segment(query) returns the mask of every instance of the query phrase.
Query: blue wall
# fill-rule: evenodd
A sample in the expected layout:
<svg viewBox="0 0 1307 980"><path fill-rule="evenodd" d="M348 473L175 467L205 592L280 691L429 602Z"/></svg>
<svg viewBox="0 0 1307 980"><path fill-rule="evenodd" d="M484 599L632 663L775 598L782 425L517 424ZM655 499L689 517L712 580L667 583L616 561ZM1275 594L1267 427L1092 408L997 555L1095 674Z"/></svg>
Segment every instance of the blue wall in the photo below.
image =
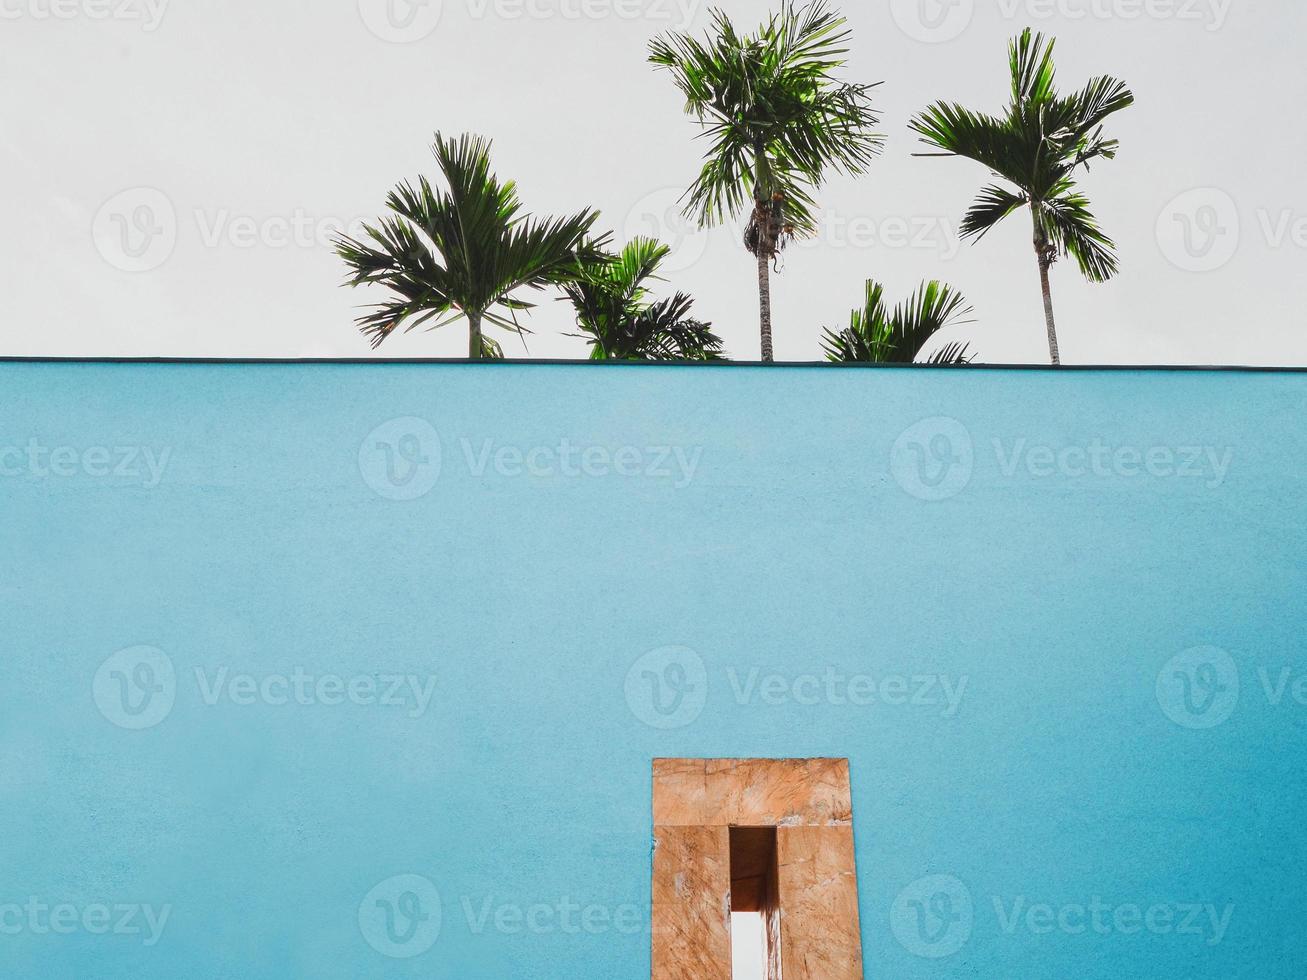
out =
<svg viewBox="0 0 1307 980"><path fill-rule="evenodd" d="M1299 978L1307 974L1304 596L1307 592L1307 374L603 368L591 366L170 366L0 364L0 671L0 976L51 978L338 977L647 978L651 759L660 756L847 756L851 759L867 977Z"/></svg>

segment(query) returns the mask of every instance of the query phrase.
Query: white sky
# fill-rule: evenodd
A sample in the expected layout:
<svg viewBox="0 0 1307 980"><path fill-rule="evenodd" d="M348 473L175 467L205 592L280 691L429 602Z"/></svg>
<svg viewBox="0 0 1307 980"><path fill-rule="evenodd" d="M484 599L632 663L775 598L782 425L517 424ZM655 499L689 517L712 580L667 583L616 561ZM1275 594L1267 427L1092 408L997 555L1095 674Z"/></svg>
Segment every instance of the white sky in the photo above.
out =
<svg viewBox="0 0 1307 980"><path fill-rule="evenodd" d="M0 355L370 356L352 321L356 307L379 297L338 288L343 268L320 240L333 225L376 216L396 180L431 171L430 133L472 130L494 137L497 172L517 180L529 210L562 213L593 204L620 238L657 230L675 249L668 286L690 292L739 360L758 357L755 272L734 226L699 235L666 218L697 170L701 149L671 81L645 64L646 41L665 29L707 26L707 6L694 0L432 0L417 8L403 0L0 0L0 164L2 201ZM987 174L967 161L915 159L907 118L937 97L998 111L1006 95L1005 41L1027 23L1058 34L1061 84L1078 87L1092 73L1115 73L1133 85L1139 105L1111 122L1124 151L1084 181L1098 214L1121 248L1124 273L1109 285L1088 286L1068 263L1053 272L1066 362L1307 365L1300 311L1307 300L1307 188L1301 178L1307 139L1298 118L1307 88L1300 48L1307 26L1307 5L1285 0L851 0L843 5L856 32L848 79L885 82L876 95L890 144L867 178L833 180L819 197L829 216L819 240L792 251L774 288L778 359L817 360L820 327L844 324L869 275L884 280L895 300L932 276L955 283L977 308L968 337L984 362L1042 362L1047 355L1028 221L1018 215L976 247L956 243L955 225ZM529 352L540 357L583 357L583 342L566 337L566 307L546 296ZM466 330L455 326L391 339L379 357L462 356ZM766 5L728 0L723 6L751 29ZM510 355L522 355L521 344L501 334Z"/></svg>
<svg viewBox="0 0 1307 980"><path fill-rule="evenodd" d="M732 941L732 980L765 980L766 936L762 914L755 912L733 912L730 917Z"/></svg>

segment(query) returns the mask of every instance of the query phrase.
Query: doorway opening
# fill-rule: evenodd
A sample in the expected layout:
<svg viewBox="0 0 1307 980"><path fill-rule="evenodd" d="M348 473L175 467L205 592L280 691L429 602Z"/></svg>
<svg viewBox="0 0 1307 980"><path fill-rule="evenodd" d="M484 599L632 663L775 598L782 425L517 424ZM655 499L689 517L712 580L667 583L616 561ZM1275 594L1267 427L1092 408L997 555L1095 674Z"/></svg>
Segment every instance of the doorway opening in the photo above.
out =
<svg viewBox="0 0 1307 980"><path fill-rule="evenodd" d="M849 767L847 758L806 759L654 759L652 767L652 852L651 980L783 980L809 980L864 980ZM738 933L738 954L733 954L733 933Z"/></svg>
<svg viewBox="0 0 1307 980"><path fill-rule="evenodd" d="M731 889L732 980L781 980L781 931L777 831L775 827L730 827L729 832L729 850Z"/></svg>

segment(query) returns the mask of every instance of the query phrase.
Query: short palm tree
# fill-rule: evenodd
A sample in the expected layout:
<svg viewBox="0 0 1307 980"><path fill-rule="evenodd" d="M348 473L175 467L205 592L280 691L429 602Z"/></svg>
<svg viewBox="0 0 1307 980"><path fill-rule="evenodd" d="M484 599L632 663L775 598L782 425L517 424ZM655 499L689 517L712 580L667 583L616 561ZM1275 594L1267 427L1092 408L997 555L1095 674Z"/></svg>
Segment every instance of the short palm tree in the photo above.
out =
<svg viewBox="0 0 1307 980"><path fill-rule="evenodd" d="M587 259L579 276L562 288L575 309L580 335L591 344L591 360L703 361L723 359L722 340L712 332L710 325L689 317L693 301L683 293L659 302L650 302L648 283L658 278L657 269L671 249L650 238L635 238L617 255L603 255Z"/></svg>
<svg viewBox="0 0 1307 980"><path fill-rule="evenodd" d="M739 34L726 13L713 11L714 28L702 42L682 33L654 39L650 62L669 71L686 99L686 111L697 119L712 142L702 171L687 193L686 213L706 228L749 211L744 245L757 259L762 360L773 360L770 275L773 262L792 236L816 232L814 193L830 170L856 175L864 173L883 145L883 137L873 131L879 120L870 105L869 92L874 86L840 83L833 74L844 65L850 31L825 0L814 0L801 8L788 0L755 34Z"/></svg>
<svg viewBox="0 0 1307 980"><path fill-rule="evenodd" d="M571 279L587 252L587 237L599 214L588 210L566 218L539 218L523 214L514 182L500 182L491 171L489 141L468 134L448 141L437 132L433 151L446 186L438 192L424 176L416 187L404 181L386 199L391 214L366 227L368 243L342 235L334 242L338 254L350 268L349 286L377 283L387 286L397 297L376 306L357 322L376 348L402 324L409 330L438 317L431 329L465 318L469 329L469 356L472 360L503 355L497 344L482 335L483 321L521 334L516 314L533 306L515 295L518 290L558 285Z"/></svg>
<svg viewBox="0 0 1307 980"><path fill-rule="evenodd" d="M874 280L867 280L864 307L852 311L849 328L838 331L826 329L822 347L828 361L840 363L865 363L908 364L916 362L929 341L940 330L970 322L963 319L972 312L963 296L951 287L936 281L925 283L904 303L890 309L886 307L883 286ZM967 345L955 342L942 347L927 358L926 363L937 365L960 365L970 363Z"/></svg>
<svg viewBox="0 0 1307 980"><path fill-rule="evenodd" d="M1054 40L1027 30L1009 45L1013 100L1002 117L976 112L954 103L936 102L910 123L926 143L942 151L928 156L962 156L983 164L1013 187L985 186L960 226L962 237L979 240L1002 219L1026 205L1031 209L1034 228L1034 248L1039 268L1051 360L1056 366L1060 359L1048 271L1057 259L1070 253L1090 282L1105 282L1119 270L1113 241L1103 232L1073 178L1075 171L1097 159L1115 157L1119 141L1104 138L1102 125L1109 116L1133 104L1134 96L1122 81L1109 77L1095 77L1081 90L1064 97L1055 90Z"/></svg>

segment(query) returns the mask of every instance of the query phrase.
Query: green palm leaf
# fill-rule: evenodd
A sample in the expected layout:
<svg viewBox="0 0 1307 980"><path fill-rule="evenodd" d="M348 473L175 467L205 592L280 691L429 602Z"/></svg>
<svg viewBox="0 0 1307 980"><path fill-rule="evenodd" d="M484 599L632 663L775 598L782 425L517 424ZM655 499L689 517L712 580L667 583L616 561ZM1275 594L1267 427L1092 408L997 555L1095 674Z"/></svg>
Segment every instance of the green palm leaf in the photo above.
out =
<svg viewBox="0 0 1307 980"><path fill-rule="evenodd" d="M481 325L483 321L523 334L517 315L533 306L514 293L563 283L574 276L579 263L607 242L586 240L598 215L589 209L569 217L539 218L524 214L515 184L497 179L490 167L490 142L469 134L449 141L437 133L432 149L444 182L439 191L424 177L399 184L386 198L389 215L366 227L363 241L340 235L334 243L338 254L350 268L347 285L381 284L395 295L359 318L359 326L376 347L400 327L409 330L430 323L436 328L466 317L469 325L470 356L475 359L501 349L482 340Z"/></svg>
<svg viewBox="0 0 1307 980"><path fill-rule="evenodd" d="M658 302L649 302L649 283L658 280L658 267L671 250L651 238L635 238L617 255L592 255L584 261L577 275L563 286L564 295L573 305L580 334L591 346L591 360L701 361L723 358L722 340L712 332L711 326L689 316L694 301L682 293Z"/></svg>
<svg viewBox="0 0 1307 980"><path fill-rule="evenodd" d="M1113 277L1118 271L1118 262L1115 252L1115 244L1101 229L1088 207L1088 200L1068 181L1062 191L1047 202L1041 212L1045 233L1052 246L1062 255L1069 254L1075 259L1084 276L1092 282L1103 282Z"/></svg>
<svg viewBox="0 0 1307 980"><path fill-rule="evenodd" d="M977 199L964 217L959 230L963 239L980 239L999 222L1013 212L1029 202L1023 193L1015 193L997 185L989 185L983 189Z"/></svg>
<svg viewBox="0 0 1307 980"><path fill-rule="evenodd" d="M851 312L849 327L839 331L827 329L823 341L823 351L829 361L840 363L910 364L917 361L930 340L941 330L965 324L972 310L961 294L948 285L936 281L924 282L908 300L891 309L886 308L884 286L873 280L867 280L864 306ZM971 361L966 345L953 343L934 353L927 362L933 364L965 364Z"/></svg>
<svg viewBox="0 0 1307 980"><path fill-rule="evenodd" d="M1101 283L1115 275L1119 267L1114 242L1103 232L1073 178L1077 170L1095 160L1115 158L1119 143L1104 136L1103 124L1111 115L1132 105L1135 97L1122 81L1106 76L1094 78L1082 89L1066 98L1057 92L1054 59L1055 41L1028 29L1008 46L1012 100L1002 116L977 112L954 103L936 102L917 115L909 125L933 151L925 156L960 156L976 161L1013 186L986 185L963 219L960 229L962 237L976 242L1011 213L1029 206L1034 227L1034 245L1041 276L1050 353L1055 365L1060 361L1048 276L1052 263L1070 254L1088 280Z"/></svg>
<svg viewBox="0 0 1307 980"><path fill-rule="evenodd" d="M871 107L870 92L875 86L842 82L835 74L845 65L850 35L845 19L825 0L813 0L801 8L791 0L784 0L782 7L753 33L741 33L724 11L713 10L711 31L702 39L676 32L652 41L649 61L668 72L684 98L686 112L698 121L708 145L701 171L684 196L686 214L706 227L747 216L744 242L759 266L763 358L772 358L768 266L793 236L814 234L817 227L816 193L829 171L860 176L880 152L885 138L874 130L880 120Z"/></svg>

